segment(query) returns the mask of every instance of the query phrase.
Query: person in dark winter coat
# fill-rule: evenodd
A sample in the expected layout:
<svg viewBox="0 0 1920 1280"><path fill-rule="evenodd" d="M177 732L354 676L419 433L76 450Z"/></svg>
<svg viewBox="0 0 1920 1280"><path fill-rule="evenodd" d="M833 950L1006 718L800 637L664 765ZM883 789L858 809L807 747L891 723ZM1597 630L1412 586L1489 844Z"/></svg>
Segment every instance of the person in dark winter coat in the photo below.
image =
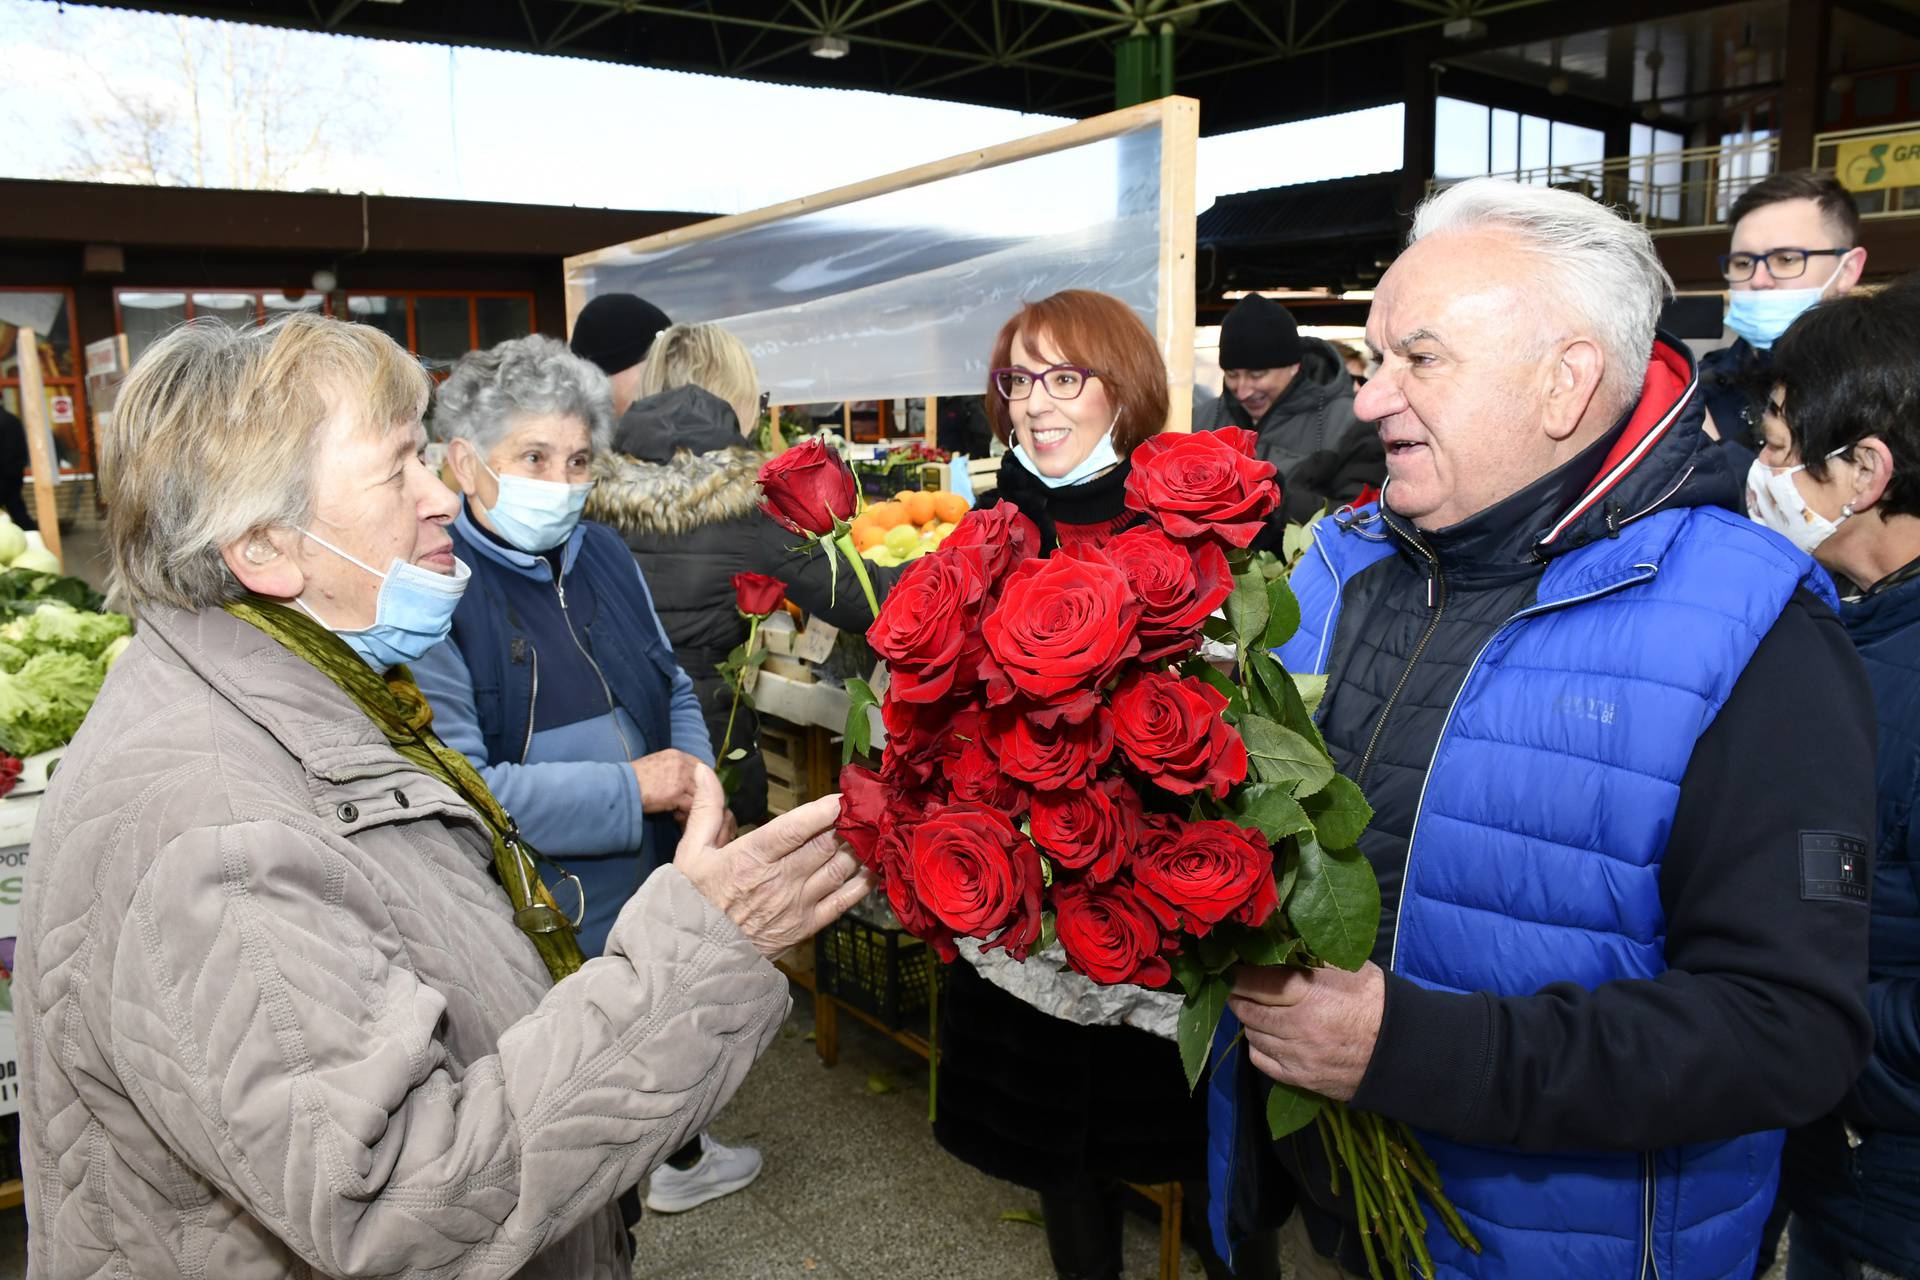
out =
<svg viewBox="0 0 1920 1280"><path fill-rule="evenodd" d="M1729 448L1736 471L1743 475L1760 445L1758 429L1772 348L1796 318L1823 298L1843 296L1860 281L1868 251L1859 245L1861 222L1852 195L1831 176L1801 169L1773 175L1749 187L1730 208L1732 231L1729 252L1720 259L1728 288L1727 328L1739 336L1733 344L1709 353L1700 360L1700 381L1707 408L1706 431Z"/></svg>
<svg viewBox="0 0 1920 1280"><path fill-rule="evenodd" d="M620 531L639 565L677 659L690 678L717 751L726 734L734 696L716 668L746 638L747 624L736 606L732 574L749 571L782 579L796 605L838 626L863 632L873 621L860 592L847 581L837 583L824 558L760 511L757 475L766 458L744 438L735 405L757 407L757 386L745 347L714 325L670 327L659 336L640 382L654 391L632 405L614 430L611 451L596 460L596 484L586 514ZM731 746L749 753L734 763L737 780L728 804L740 823L762 822L767 815L767 783L756 718L745 706L733 720ZM879 593L894 575L876 566L869 569Z"/></svg>
<svg viewBox="0 0 1920 1280"><path fill-rule="evenodd" d="M1257 455L1275 466L1283 491L1282 513L1286 523L1304 523L1315 515L1352 500L1369 486L1377 488L1385 478L1384 454L1374 427L1354 415L1354 384L1341 353L1326 341L1300 335L1292 315L1283 306L1255 293L1239 301L1222 324L1220 358L1224 376L1224 391L1204 419L1195 420L1197 431L1236 426L1257 431Z"/></svg>
<svg viewBox="0 0 1920 1280"><path fill-rule="evenodd" d="M1204 1118L1200 1100L1189 1093L1172 1034L1180 996L1131 986L1096 986L1045 950L1020 965L968 942L952 967L941 1003L939 1101L934 1135L946 1149L979 1170L1039 1191L1051 1258L1064 1280L1109 1280L1120 1275L1122 1183L1194 1182L1191 1209L1202 1203L1197 1180L1204 1167ZM983 505L1010 501L1039 527L1045 552L1097 543L1143 519L1124 505L1133 448L1163 428L1170 399L1164 366L1150 332L1124 303L1107 295L1072 289L1026 306L1003 327L993 354L988 414L996 436L1011 446L1002 463L998 489ZM1243 1253L1240 1280L1277 1275L1277 1242L1271 1242L1266 1266L1254 1249ZM1207 1258L1209 1275L1226 1275L1218 1259Z"/></svg>
<svg viewBox="0 0 1920 1280"><path fill-rule="evenodd" d="M1878 716L1878 838L1872 862L1868 1003L1874 1026L1873 1057L1832 1114L1789 1137L1782 1199L1792 1208L1787 1280L1920 1274L1920 889L1915 810L1920 803L1920 426L1911 409L1920 397L1920 280L1911 277L1883 293L1822 303L1794 325L1773 350L1775 385L1752 478L1754 515L1805 547L1843 583L1840 617L1866 665Z"/></svg>
<svg viewBox="0 0 1920 1280"><path fill-rule="evenodd" d="M1352 1200L1331 1193L1323 1146L1311 1133L1273 1142L1261 1106L1268 1077L1414 1127L1481 1248L1472 1255L1434 1218L1425 1235L1436 1280L1639 1275L1685 1280L1751 1276L1778 1176L1785 1131L1829 1112L1869 1058L1867 885L1874 828L1872 696L1824 571L1787 541L1738 514L1739 484L1702 430L1695 371L1684 348L1654 329L1671 284L1645 231L1571 192L1480 178L1444 190L1419 210L1410 246L1382 280L1369 315L1369 343L1385 357L1356 404L1386 440L1389 474L1381 506L1322 522L1292 578L1304 625L1279 653L1289 670L1328 678L1316 720L1336 766L1363 789L1374 815L1358 845L1381 885L1380 928L1371 960L1359 970L1239 969L1209 1090L1216 1242L1290 1212L1296 1248L1354 1274L1367 1270Z"/></svg>

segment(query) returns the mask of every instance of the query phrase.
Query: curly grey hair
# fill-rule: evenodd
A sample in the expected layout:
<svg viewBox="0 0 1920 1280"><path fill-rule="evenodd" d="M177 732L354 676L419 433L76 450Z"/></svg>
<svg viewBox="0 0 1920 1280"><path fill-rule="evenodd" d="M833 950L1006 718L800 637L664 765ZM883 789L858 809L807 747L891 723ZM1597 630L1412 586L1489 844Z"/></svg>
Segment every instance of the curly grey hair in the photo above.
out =
<svg viewBox="0 0 1920 1280"><path fill-rule="evenodd" d="M597 366L572 354L563 342L537 333L462 356L439 391L433 415L434 434L441 440L466 439L484 456L512 431L516 419L530 415L576 416L587 425L595 452L603 452L609 445L612 421L612 391L608 378Z"/></svg>

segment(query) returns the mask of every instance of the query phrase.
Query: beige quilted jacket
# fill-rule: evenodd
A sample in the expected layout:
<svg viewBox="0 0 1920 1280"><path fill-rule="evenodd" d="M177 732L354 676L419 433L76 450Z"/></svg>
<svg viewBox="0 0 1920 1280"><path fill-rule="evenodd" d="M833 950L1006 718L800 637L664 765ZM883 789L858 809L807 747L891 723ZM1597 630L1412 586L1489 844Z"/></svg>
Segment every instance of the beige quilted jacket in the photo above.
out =
<svg viewBox="0 0 1920 1280"><path fill-rule="evenodd" d="M613 1200L709 1121L777 1033L789 1003L784 979L674 868L663 869L626 905L604 955L555 988L488 875L488 844L478 821L449 788L408 765L343 694L304 661L228 614L155 611L114 671L46 796L32 848L14 987L24 1076L23 1135L32 1277L526 1276L575 1278L628 1276L627 1242Z"/></svg>

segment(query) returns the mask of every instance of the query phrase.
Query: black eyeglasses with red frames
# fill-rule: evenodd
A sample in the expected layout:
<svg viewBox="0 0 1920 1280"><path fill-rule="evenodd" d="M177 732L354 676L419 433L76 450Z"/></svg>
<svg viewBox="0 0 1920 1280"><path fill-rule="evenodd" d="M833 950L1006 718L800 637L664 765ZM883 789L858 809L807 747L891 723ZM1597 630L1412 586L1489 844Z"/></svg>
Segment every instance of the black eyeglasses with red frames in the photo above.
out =
<svg viewBox="0 0 1920 1280"><path fill-rule="evenodd" d="M1070 401L1079 397L1088 381L1101 376L1098 370L1070 364L1057 364L1037 372L1016 366L997 368L991 371L994 386L1004 398L1010 401L1024 400L1030 396L1036 383L1044 382L1046 392L1055 401Z"/></svg>
<svg viewBox="0 0 1920 1280"><path fill-rule="evenodd" d="M1778 248L1761 254L1738 252L1721 255L1718 260L1725 280L1730 283L1741 283L1752 279L1760 263L1764 261L1770 277L1775 280L1797 279L1805 274L1811 256L1845 256L1852 248Z"/></svg>

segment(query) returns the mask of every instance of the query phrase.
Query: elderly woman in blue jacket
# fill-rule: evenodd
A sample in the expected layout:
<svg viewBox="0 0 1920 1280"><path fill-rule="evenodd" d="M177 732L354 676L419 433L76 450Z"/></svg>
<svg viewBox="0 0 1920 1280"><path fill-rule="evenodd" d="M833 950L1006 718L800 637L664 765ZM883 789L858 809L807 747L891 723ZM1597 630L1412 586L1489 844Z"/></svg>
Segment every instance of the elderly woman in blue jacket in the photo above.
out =
<svg viewBox="0 0 1920 1280"><path fill-rule="evenodd" d="M1878 838L1872 869L1868 999L1875 1039L1869 1064L1831 1116L1790 1136L1781 1195L1793 1211L1788 1236L1788 1280L1844 1280L1920 1274L1920 879L1914 808L1920 800L1920 278L1911 277L1880 294L1857 294L1822 304L1801 318L1773 349L1761 451L1748 476L1749 513L1808 551L1835 575L1842 592L1841 619L1866 664L1878 717ZM1791 779L1798 751L1819 750L1819 743L1791 744L1780 760ZM1866 868L1859 868L1857 892L1867 894Z"/></svg>
<svg viewBox="0 0 1920 1280"><path fill-rule="evenodd" d="M641 574L619 534L582 518L594 453L606 446L612 418L608 377L554 339L536 334L464 356L441 389L433 422L465 499L452 529L456 553L474 575L454 618L452 636L413 666L415 678L431 703L440 737L472 759L530 843L578 880L583 919L579 941L589 957L599 954L621 909L650 872L671 859L700 774L713 768L713 748L690 678L678 666ZM747 1186L761 1169L757 1152L727 1148L701 1135L668 1160L650 1181L646 1204L657 1212L677 1212Z"/></svg>

